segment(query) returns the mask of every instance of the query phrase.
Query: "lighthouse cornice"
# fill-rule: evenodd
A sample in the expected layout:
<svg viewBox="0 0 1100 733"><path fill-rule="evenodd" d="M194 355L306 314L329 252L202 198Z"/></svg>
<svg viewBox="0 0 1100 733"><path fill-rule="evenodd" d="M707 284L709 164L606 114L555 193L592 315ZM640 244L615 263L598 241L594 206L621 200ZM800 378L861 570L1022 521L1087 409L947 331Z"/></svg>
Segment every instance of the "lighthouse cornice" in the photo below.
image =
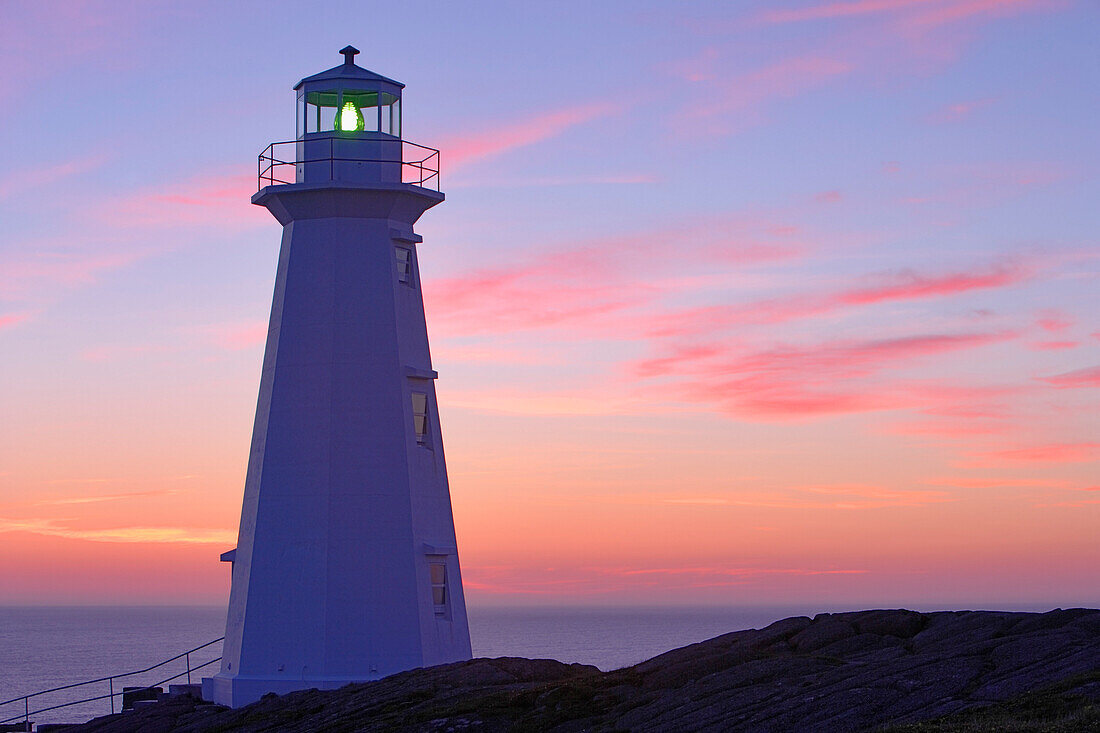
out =
<svg viewBox="0 0 1100 733"><path fill-rule="evenodd" d="M333 181L329 182L288 184L266 186L252 196L251 203L267 208L282 225L298 220L328 218L349 218L394 219L413 225L426 210L445 200L445 194L412 184L392 183L353 183Z"/></svg>

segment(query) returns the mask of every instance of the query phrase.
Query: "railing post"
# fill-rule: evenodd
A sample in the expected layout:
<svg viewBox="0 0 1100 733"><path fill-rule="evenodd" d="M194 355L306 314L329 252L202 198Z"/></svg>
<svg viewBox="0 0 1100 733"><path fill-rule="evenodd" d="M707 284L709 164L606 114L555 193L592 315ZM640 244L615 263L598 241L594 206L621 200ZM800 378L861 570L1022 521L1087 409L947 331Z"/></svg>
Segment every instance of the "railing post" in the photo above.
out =
<svg viewBox="0 0 1100 733"><path fill-rule="evenodd" d="M111 708L111 714L114 714L115 710L114 706L113 691L113 677L109 679L110 700Z"/></svg>
<svg viewBox="0 0 1100 733"><path fill-rule="evenodd" d="M189 652L186 653L187 675L187 684L190 685L191 683L191 679L190 672L191 670L189 658Z"/></svg>
<svg viewBox="0 0 1100 733"><path fill-rule="evenodd" d="M29 696L25 696L24 701L25 699L25 724L26 722L25 728L29 729Z"/></svg>

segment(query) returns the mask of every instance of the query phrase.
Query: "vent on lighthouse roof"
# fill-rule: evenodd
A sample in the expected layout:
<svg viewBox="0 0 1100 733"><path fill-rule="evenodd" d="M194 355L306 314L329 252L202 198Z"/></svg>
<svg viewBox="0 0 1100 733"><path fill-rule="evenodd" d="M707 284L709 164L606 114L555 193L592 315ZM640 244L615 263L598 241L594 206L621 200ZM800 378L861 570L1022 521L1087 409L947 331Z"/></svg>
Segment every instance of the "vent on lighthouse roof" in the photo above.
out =
<svg viewBox="0 0 1100 733"><path fill-rule="evenodd" d="M360 67L354 63L354 56L361 52L349 44L339 52L345 57L344 63L322 72L302 79L294 88L298 90L303 84L321 81L341 79L353 79L387 83L403 88L404 84Z"/></svg>

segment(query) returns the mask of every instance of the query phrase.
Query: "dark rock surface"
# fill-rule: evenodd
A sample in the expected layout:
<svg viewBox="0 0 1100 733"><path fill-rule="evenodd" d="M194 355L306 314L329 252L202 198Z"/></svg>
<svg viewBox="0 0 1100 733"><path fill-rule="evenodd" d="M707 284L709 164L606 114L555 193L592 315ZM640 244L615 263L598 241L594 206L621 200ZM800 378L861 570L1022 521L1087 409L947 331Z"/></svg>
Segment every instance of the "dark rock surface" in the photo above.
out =
<svg viewBox="0 0 1100 733"><path fill-rule="evenodd" d="M984 707L1008 704L1041 687L1057 684L1059 697L1087 706L1100 702L1100 610L1074 609L1044 613L867 611L785 619L760 630L735 632L663 654L636 666L606 673L589 666L512 658L484 659L412 671L334 691L304 691L280 697L270 696L246 708L231 710L181 698L127 714L104 717L68 730L91 733L130 731L169 733L352 731L556 731L564 733L587 731L862 731L962 715ZM1017 730L1062 730L1024 727Z"/></svg>

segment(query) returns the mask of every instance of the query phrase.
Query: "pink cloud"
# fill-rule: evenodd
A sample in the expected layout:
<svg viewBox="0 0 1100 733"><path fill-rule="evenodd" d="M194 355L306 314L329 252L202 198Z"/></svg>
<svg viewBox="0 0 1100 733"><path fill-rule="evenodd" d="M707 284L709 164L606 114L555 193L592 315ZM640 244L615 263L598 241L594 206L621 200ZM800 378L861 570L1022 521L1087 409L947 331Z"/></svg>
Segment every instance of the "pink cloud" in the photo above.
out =
<svg viewBox="0 0 1100 733"><path fill-rule="evenodd" d="M814 201L821 203L837 203L843 200L843 196L840 191L834 190L830 190L828 191L824 191L819 193L814 196Z"/></svg>
<svg viewBox="0 0 1100 733"><path fill-rule="evenodd" d="M816 371L833 375L854 376L867 376L883 362L918 358L926 355L977 347L1015 337L1013 332L993 332L989 333L951 333L862 341L840 341L826 342L813 347L779 347L746 355L737 359L735 371L765 371L779 373L789 372L796 373ZM680 359L690 362L697 358L694 352L681 351Z"/></svg>
<svg viewBox="0 0 1100 733"><path fill-rule="evenodd" d="M1033 350L1044 351L1053 351L1071 349L1080 345L1078 341L1064 340L1049 341L1033 342L1030 346Z"/></svg>
<svg viewBox="0 0 1100 733"><path fill-rule="evenodd" d="M672 65L671 71L707 93L689 101L674 121L676 129L723 134L759 121L758 108L776 100L800 96L841 78L864 79L883 76L894 69L906 74L932 72L957 59L972 29L987 21L1012 14L1055 6L1048 0L843 0L798 7L775 7L775 3L732 24L714 20L698 26L699 34L736 33L737 45L724 49L711 44L698 56ZM735 59L743 58L746 36L759 31L753 26L837 20L863 20L846 30L807 36L797 56L781 59L755 70L722 73L722 66L737 68ZM985 100L957 102L942 113L948 119L959 119L976 110ZM738 112L736 119L718 119L732 112Z"/></svg>
<svg viewBox="0 0 1100 733"><path fill-rule="evenodd" d="M497 176L483 177L471 177L464 174L459 183L454 186L459 188L480 186L491 187L545 187L599 185L645 185L660 182L661 178L656 175L648 173L639 173L631 174L618 174L579 175L571 176L501 177Z"/></svg>
<svg viewBox="0 0 1100 733"><path fill-rule="evenodd" d="M653 377L674 378L666 387L680 399L708 404L729 414L766 419L796 418L917 406L922 404L904 386L867 380L888 366L911 366L914 362L949 352L980 347L1013 338L1017 335L1011 332L962 334L932 334L866 341L834 341L807 347L783 346L747 354L695 350L683 347L663 357L635 362L633 373Z"/></svg>
<svg viewBox="0 0 1100 733"><path fill-rule="evenodd" d="M425 286L425 298L433 326L447 335L466 335L508 332L583 324L591 328L594 320L651 303L655 294L649 288L601 283L597 279L561 274L553 262L544 261L517 266L485 269L459 276L432 281Z"/></svg>
<svg viewBox="0 0 1100 733"><path fill-rule="evenodd" d="M934 485L939 485L957 488L970 488L974 489L1015 487L1028 488L1067 488L1071 485L1064 480L1041 479L1001 478L992 477L988 478L966 477L942 477L925 482Z"/></svg>
<svg viewBox="0 0 1100 733"><path fill-rule="evenodd" d="M990 181L994 183L1005 183L1019 187L1046 186L1066 178L1068 173L1065 167L1059 164L1049 163L1033 163L1028 165L1000 168L990 166L987 171Z"/></svg>
<svg viewBox="0 0 1100 733"><path fill-rule="evenodd" d="M763 11L754 17L757 22L768 24L778 24L818 20L883 15L901 16L908 23L923 26L934 26L963 21L976 16L998 14L1013 10L1042 5L1034 0L853 0L846 2L834 2L793 9L774 9Z"/></svg>
<svg viewBox="0 0 1100 733"><path fill-rule="evenodd" d="M708 92L698 101L686 106L675 124L681 130L687 122L693 120L704 120L726 115L732 112L761 107L775 100L794 97L817 88L836 78L850 73L854 68L851 63L839 59L813 55L807 55L789 58L708 86ZM713 133L730 131L719 124L715 124L708 131ZM739 123L756 121L741 115Z"/></svg>
<svg viewBox="0 0 1100 733"><path fill-rule="evenodd" d="M593 388L566 390L556 390L545 385L536 390L529 388L510 388L497 386L489 389L461 390L448 391L446 398L447 405L481 413L533 416L594 416L651 413L656 411L653 405L618 396L605 389Z"/></svg>
<svg viewBox="0 0 1100 733"><path fill-rule="evenodd" d="M5 73L0 76L0 100L9 98L43 79L65 73L75 64L112 71L139 58L144 50L138 30L143 18L151 10L140 5L122 5L104 0L81 0L52 6L33 3L5 5L3 42L0 46L0 57ZM7 104L6 108L10 111L15 105ZM50 49L48 53L41 53L44 48Z"/></svg>
<svg viewBox="0 0 1100 733"><path fill-rule="evenodd" d="M999 418L1007 416L1008 412L1004 400L1011 398L1016 398L1034 390L1032 386L1015 384L1009 385L983 384L979 386L936 383L918 383L910 383L907 388L923 402L928 405L920 411L925 414L947 417L974 418Z"/></svg>
<svg viewBox="0 0 1100 733"><path fill-rule="evenodd" d="M109 158L105 154L97 153L50 165L42 165L32 169L18 171L9 174L0 180L0 201L10 196L67 179L100 167Z"/></svg>
<svg viewBox="0 0 1100 733"><path fill-rule="evenodd" d="M666 70L676 77L684 81L695 83L707 81L714 79L721 65L720 53L717 48L710 46L705 48L693 57L670 63Z"/></svg>
<svg viewBox="0 0 1100 733"><path fill-rule="evenodd" d="M201 528L170 526L129 526L102 528L78 528L70 526L76 521L71 519L37 518L10 518L0 517L0 534L11 532L22 532L99 542L126 543L176 543L227 544L237 540L237 531L217 528Z"/></svg>
<svg viewBox="0 0 1100 733"><path fill-rule="evenodd" d="M961 121L971 116L971 114L977 110L987 107L995 101L991 98L982 99L962 102L958 102L947 105L930 115L928 121L935 123L949 123Z"/></svg>
<svg viewBox="0 0 1100 733"><path fill-rule="evenodd" d="M1009 264L997 264L983 271L949 273L938 275L925 275L909 270L877 276L881 283L854 287L832 296L836 302L848 305L859 305L891 300L906 300L953 295L975 290L998 288L1016 284L1026 279L1030 274L1022 268Z"/></svg>
<svg viewBox="0 0 1100 733"><path fill-rule="evenodd" d="M148 354L158 354L169 353L172 349L166 346L148 345L137 345L135 346L103 346L86 349L80 353L80 357L83 361L94 362L104 362L113 361L120 358L131 358Z"/></svg>
<svg viewBox="0 0 1100 733"><path fill-rule="evenodd" d="M457 343L453 340L443 339L437 342L433 342L432 351L434 361L441 364L448 363L535 365L560 364L564 363L564 357L559 353L538 348L503 345L489 341L485 343L469 344Z"/></svg>
<svg viewBox="0 0 1100 733"><path fill-rule="evenodd" d="M90 214L114 228L196 226L247 228L271 224L270 216L259 207L251 205L250 198L256 189L256 178L248 174L203 174L183 182L136 191L97 205Z"/></svg>
<svg viewBox="0 0 1100 733"><path fill-rule="evenodd" d="M851 17L899 10L928 2L928 0L857 0L850 2L836 2L793 9L774 9L761 12L756 16L756 20L761 23L776 24L835 18Z"/></svg>
<svg viewBox="0 0 1100 733"><path fill-rule="evenodd" d="M1044 382L1060 388L1100 387L1100 365L1088 367L1048 377L1041 378Z"/></svg>
<svg viewBox="0 0 1100 733"><path fill-rule="evenodd" d="M572 127L619 112L623 107L612 103L602 102L538 114L523 120L474 133L446 138L439 145L448 170L452 172L475 162L497 156L518 148L525 147L557 136Z"/></svg>
<svg viewBox="0 0 1100 733"><path fill-rule="evenodd" d="M936 172L938 180L931 189L921 195L911 195L900 197L902 203L921 207L940 206L946 210L955 211L960 201L966 201L970 207L981 206L1020 197L1031 189L1048 186L1066 179L1071 173L1064 164L1038 161L1008 163L992 162L945 166ZM952 226L959 221L957 213L945 215L941 213L935 221L940 225Z"/></svg>
<svg viewBox="0 0 1100 733"><path fill-rule="evenodd" d="M213 327L211 331L215 337L217 345L225 349L233 351L251 348L264 343L267 337L268 329L268 323L264 320L259 320L240 323L223 324Z"/></svg>
<svg viewBox="0 0 1100 733"><path fill-rule="evenodd" d="M0 252L0 300L37 302L48 299L60 290L93 283L102 275L178 245L179 239L168 234L178 227L195 226L241 228L270 224L269 214L248 202L255 186L255 179L247 175L203 175L187 181L154 189L148 189L91 203L74 213L83 223L71 234L26 241ZM96 226L88 229L86 219L94 219ZM89 235L87 231L110 232L110 237L100 233ZM155 236L149 236L145 229L155 230Z"/></svg>
<svg viewBox="0 0 1100 733"><path fill-rule="evenodd" d="M1044 0L951 0L947 2L927 2L919 6L920 12L915 13L906 19L907 24L919 28L928 28L966 21L978 17L996 17L1008 15L1028 9L1048 7L1049 3Z"/></svg>
<svg viewBox="0 0 1100 733"><path fill-rule="evenodd" d="M1100 443L1056 443L1020 448L995 451L989 452L983 455L1014 462L1057 462L1061 463L1078 462L1089 462L1100 458Z"/></svg>
<svg viewBox="0 0 1100 733"><path fill-rule="evenodd" d="M667 375L676 372L684 362L697 362L723 356L724 350L716 345L692 345L672 347L672 352L662 357L648 359L635 363L635 373L642 378Z"/></svg>
<svg viewBox="0 0 1100 733"><path fill-rule="evenodd" d="M743 578L771 575L824 575L847 574L863 574L869 571L861 569L822 569L800 568L750 567L692 566L690 567L668 567L635 569L629 568L609 568L603 571L608 574L623 577L645 575L671 575L675 576L694 575L707 577L722 576L745 577Z"/></svg>
<svg viewBox="0 0 1100 733"><path fill-rule="evenodd" d="M188 334L196 334L207 344L226 351L238 351L252 348L265 343L268 330L268 321L259 319L243 320L192 326L185 329Z"/></svg>
<svg viewBox="0 0 1100 733"><path fill-rule="evenodd" d="M11 328L27 320L31 314L27 313L10 313L8 314L0 315L0 330Z"/></svg>
<svg viewBox="0 0 1100 733"><path fill-rule="evenodd" d="M1046 310L1039 314L1037 324L1044 330L1054 333L1059 333L1065 331L1073 325L1073 319L1060 311Z"/></svg>
<svg viewBox="0 0 1100 733"><path fill-rule="evenodd" d="M169 489L145 491L115 494L84 495L80 496L38 500L34 503L39 506L86 504L119 501L127 501L136 498L169 496L179 494L179 490Z"/></svg>
<svg viewBox="0 0 1100 733"><path fill-rule="evenodd" d="M951 438L963 438L975 436L1004 434L1010 432L1011 428L1007 424L978 420L970 418L963 420L924 420L896 423L886 428L887 432L903 435L930 435Z"/></svg>
<svg viewBox="0 0 1100 733"><path fill-rule="evenodd" d="M1012 421L1014 405L1018 398L1035 390L1029 385L967 385L914 382L902 382L895 385L896 392L909 402L918 415L916 419L881 426L885 432L906 435L925 435L961 439L975 436L1008 434L1018 429Z"/></svg>
<svg viewBox="0 0 1100 733"><path fill-rule="evenodd" d="M488 594L543 596L565 594L576 596L620 596L624 592L641 589L667 589L709 588L749 585L777 577L799 577L853 575L864 575L870 571L860 568L760 566L744 565L740 566L704 564L655 566L564 566L558 563L551 567L506 566L471 563L463 567L463 585L469 589Z"/></svg>
<svg viewBox="0 0 1100 733"><path fill-rule="evenodd" d="M745 227L759 228L760 224L731 221L711 221L601 238L563 249L549 250L514 263L472 271L426 283L424 290L431 323L447 337L551 328L572 328L574 333L636 335L649 320L640 311L655 304L661 295L691 286L693 276L714 274L718 266L734 268L752 264L787 260L799 255L799 248L782 237L775 239L744 232ZM684 256L691 252L704 254L695 259Z"/></svg>
<svg viewBox="0 0 1100 733"><path fill-rule="evenodd" d="M999 263L986 268L969 271L929 274L908 270L870 275L857 283L830 293L815 295L795 295L752 302L747 304L702 306L664 314L654 319L651 335L666 337L708 333L738 325L759 324L773 324L830 313L839 309L871 305L879 303L954 296L974 291L1007 287L1024 281L1032 275L1029 269L1011 263Z"/></svg>
<svg viewBox="0 0 1100 733"><path fill-rule="evenodd" d="M1090 500L1069 501L1046 503L1038 503L1033 506L1040 508L1048 508L1052 507L1063 508L1076 508L1100 504L1100 499L1088 499Z"/></svg>
<svg viewBox="0 0 1100 733"><path fill-rule="evenodd" d="M75 241L71 238L61 237L31 241L0 255L0 301L36 300L59 288L67 288L94 282L100 274L135 262L148 254L148 249L123 246L115 242L87 241Z"/></svg>
<svg viewBox="0 0 1100 733"><path fill-rule="evenodd" d="M782 347L752 355L743 359L740 364L748 368L785 371L825 370L844 376L862 376L868 374L883 362L910 359L999 342L1014 337L1012 332L963 334L931 334L865 341L843 341L827 343L810 348Z"/></svg>
<svg viewBox="0 0 1100 733"><path fill-rule="evenodd" d="M896 506L921 506L932 503L951 501L952 497L948 492L936 490L914 489L905 490L893 489L875 485L859 484L823 484L796 487L800 491L834 497L847 497L852 506L862 508Z"/></svg>

